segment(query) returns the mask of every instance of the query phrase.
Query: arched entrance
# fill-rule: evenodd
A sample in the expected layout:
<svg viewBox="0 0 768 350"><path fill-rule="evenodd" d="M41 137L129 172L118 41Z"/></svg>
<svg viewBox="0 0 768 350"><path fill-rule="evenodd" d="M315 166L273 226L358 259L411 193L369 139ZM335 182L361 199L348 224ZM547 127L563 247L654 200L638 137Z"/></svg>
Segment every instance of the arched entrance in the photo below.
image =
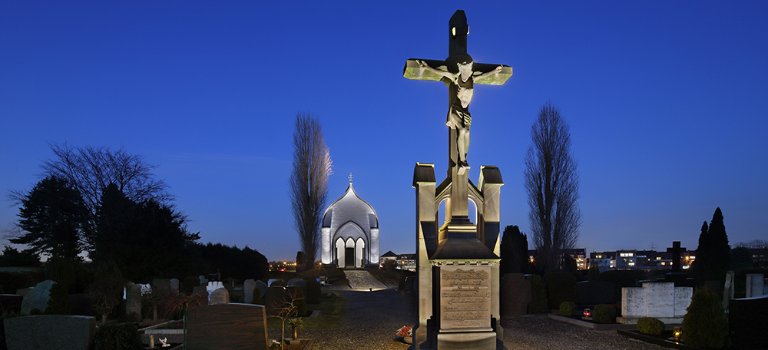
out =
<svg viewBox="0 0 768 350"><path fill-rule="evenodd" d="M365 263L366 244L364 239L359 238L355 241L350 237L345 240L339 236L334 244L335 248L335 259L339 268L362 268Z"/></svg>

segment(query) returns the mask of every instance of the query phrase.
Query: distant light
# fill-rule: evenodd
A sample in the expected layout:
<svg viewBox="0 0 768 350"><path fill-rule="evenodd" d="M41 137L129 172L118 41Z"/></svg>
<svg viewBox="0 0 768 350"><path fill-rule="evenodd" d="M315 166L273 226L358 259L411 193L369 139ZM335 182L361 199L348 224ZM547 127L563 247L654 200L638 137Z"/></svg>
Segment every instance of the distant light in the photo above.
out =
<svg viewBox="0 0 768 350"><path fill-rule="evenodd" d="M676 341L680 341L682 336L682 328L680 327L674 327L673 331L673 335Z"/></svg>
<svg viewBox="0 0 768 350"><path fill-rule="evenodd" d="M453 27L451 28L452 36L456 36L456 27Z"/></svg>

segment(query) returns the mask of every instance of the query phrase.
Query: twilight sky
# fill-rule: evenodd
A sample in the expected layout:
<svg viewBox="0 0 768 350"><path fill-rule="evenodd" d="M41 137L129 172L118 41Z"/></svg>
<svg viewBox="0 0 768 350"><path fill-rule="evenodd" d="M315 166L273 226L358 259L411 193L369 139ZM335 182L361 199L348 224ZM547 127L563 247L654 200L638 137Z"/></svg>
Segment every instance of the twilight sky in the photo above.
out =
<svg viewBox="0 0 768 350"><path fill-rule="evenodd" d="M674 239L695 250L700 224L721 206L731 244L768 237L765 222L768 200L768 3L764 1L714 2L707 1L449 2L317 2L195 1L63 2L26 0L0 2L0 192L30 189L40 178L41 164L52 156L48 144L110 146L143 156L176 197L175 206L189 217L189 229L200 232L203 241L253 246L271 259L293 258L299 245L290 210L288 182L292 152L291 135L296 112L309 112L320 118L335 167L329 186L329 204L344 193L348 173L354 173L355 188L378 212L381 224L381 251L413 252L415 248L415 196L410 183L415 162L434 162L441 180L446 172L446 88L439 83L407 80L401 76L405 59L413 57L443 59L447 56L447 21L456 9L465 9L470 26L469 52L477 62L509 64L515 73L505 86L477 86L472 106L471 179L476 182L480 164L499 165L505 182L502 192L502 226L515 224L528 233L528 210L522 179L524 154L530 143L530 128L542 103L554 103L570 125L580 177L583 222L578 246L593 250L666 248ZM0 202L0 230L13 228L18 209L3 196Z"/></svg>

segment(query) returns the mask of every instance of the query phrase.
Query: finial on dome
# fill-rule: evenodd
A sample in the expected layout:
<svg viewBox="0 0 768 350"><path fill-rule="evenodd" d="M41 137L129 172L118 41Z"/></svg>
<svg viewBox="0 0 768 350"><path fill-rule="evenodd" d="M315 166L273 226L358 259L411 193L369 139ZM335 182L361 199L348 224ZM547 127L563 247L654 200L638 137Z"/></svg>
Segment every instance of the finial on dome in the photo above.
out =
<svg viewBox="0 0 768 350"><path fill-rule="evenodd" d="M352 184L353 182L353 176L351 172L350 172L348 176L349 183Z"/></svg>

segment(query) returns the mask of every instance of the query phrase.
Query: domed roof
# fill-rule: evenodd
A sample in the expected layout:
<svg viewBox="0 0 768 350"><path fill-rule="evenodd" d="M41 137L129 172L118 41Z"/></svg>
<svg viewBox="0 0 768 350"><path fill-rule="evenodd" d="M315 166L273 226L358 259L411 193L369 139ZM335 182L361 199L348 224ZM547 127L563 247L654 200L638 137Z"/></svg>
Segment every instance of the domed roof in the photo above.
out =
<svg viewBox="0 0 768 350"><path fill-rule="evenodd" d="M322 227L330 227L332 230L350 221L355 223L368 233L370 233L370 228L378 228L378 217L373 207L364 200L358 196L350 179L349 184L344 194L326 209L322 221Z"/></svg>

